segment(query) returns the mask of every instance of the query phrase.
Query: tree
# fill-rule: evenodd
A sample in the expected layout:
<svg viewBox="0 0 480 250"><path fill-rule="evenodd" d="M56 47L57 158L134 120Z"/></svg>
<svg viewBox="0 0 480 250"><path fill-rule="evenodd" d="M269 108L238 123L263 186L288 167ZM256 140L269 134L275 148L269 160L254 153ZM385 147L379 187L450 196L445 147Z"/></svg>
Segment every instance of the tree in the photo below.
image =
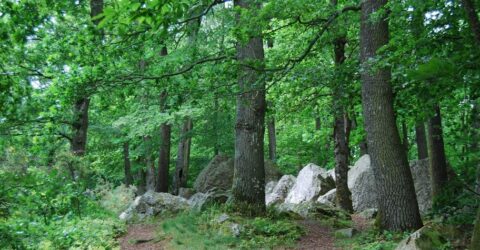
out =
<svg viewBox="0 0 480 250"><path fill-rule="evenodd" d="M417 122L416 126L415 127L415 132L416 136L415 138L417 146L417 152L418 158L419 160L428 158L428 148L425 130L425 127L424 122Z"/></svg>
<svg viewBox="0 0 480 250"><path fill-rule="evenodd" d="M181 130L180 141L179 141L175 173L173 181L173 187L172 194L178 194L180 187L186 187L188 174L190 156L191 146L191 134L193 126L192 118L186 117Z"/></svg>
<svg viewBox="0 0 480 250"><path fill-rule="evenodd" d="M131 163L129 153L129 145L128 141L123 143L124 164L124 172L125 176L124 183L127 187L133 184L133 177L131 173Z"/></svg>
<svg viewBox="0 0 480 250"><path fill-rule="evenodd" d="M373 65L374 61L379 59L379 50L389 42L388 22L384 13L387 0L367 0L363 2L361 13L360 43L362 70L361 71L363 112L368 145L375 177L376 186L378 191L377 198L379 209L378 220L380 228L390 230L408 230L417 229L422 226L411 173L409 167L406 153L402 146L395 119L395 113L393 107L393 96L391 83L391 72L387 65Z"/></svg>
<svg viewBox="0 0 480 250"><path fill-rule="evenodd" d="M428 143L429 149L430 169L432 185L432 191L433 197L439 195L446 185L448 180L446 159L443 139L442 124L440 108L437 104L434 109L434 116L429 119L428 124Z"/></svg>
<svg viewBox="0 0 480 250"><path fill-rule="evenodd" d="M334 123L334 137L335 169L336 197L336 203L339 208L349 212L353 212L351 193L348 187L348 175L350 151L348 143L349 139L347 137L347 122L346 108L343 104L346 90L346 86L345 79L342 78L342 73L340 68L346 59L345 52L345 46L347 42L346 37L340 30L336 30L337 34L333 40L334 58L337 76L338 80L334 83L333 90L333 101ZM335 8L337 5L337 1L333 0L332 3Z"/></svg>
<svg viewBox="0 0 480 250"><path fill-rule="evenodd" d="M168 185L170 158L171 133L171 126L167 121L161 124L160 132L161 142L159 153L158 172L156 186L156 190L154 191L161 192L168 192ZM167 95L168 95L165 89L160 96L160 108L161 108L160 112L166 112L167 108ZM162 54L167 55L166 47L162 50Z"/></svg>
<svg viewBox="0 0 480 250"><path fill-rule="evenodd" d="M234 177L232 190L233 198L233 202L242 212L253 214L261 214L265 212L265 180L264 157L264 129L266 105L265 96L265 85L263 77L259 73L259 71L249 65L262 68L264 57L263 41L261 35L261 29L248 25L245 15L237 15L237 24L248 27L245 41L239 40L236 48L237 54L237 59L240 64L238 67L238 84L240 93L237 94L237 104L235 134L235 146ZM246 11L252 12L260 7L251 0L235 0L234 5Z"/></svg>

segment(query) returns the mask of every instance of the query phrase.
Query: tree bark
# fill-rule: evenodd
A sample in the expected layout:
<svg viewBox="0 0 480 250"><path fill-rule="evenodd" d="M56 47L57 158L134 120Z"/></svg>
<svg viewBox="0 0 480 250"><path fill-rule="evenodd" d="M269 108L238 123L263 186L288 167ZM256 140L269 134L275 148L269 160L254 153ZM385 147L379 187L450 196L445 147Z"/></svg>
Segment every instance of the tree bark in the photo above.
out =
<svg viewBox="0 0 480 250"><path fill-rule="evenodd" d="M171 133L171 125L166 122L161 125L160 131L161 129L161 143L159 151L159 156L157 181L156 192L168 192L168 186L170 158ZM167 108L166 101L167 103L167 91L163 91L160 97L161 112L166 112Z"/></svg>
<svg viewBox="0 0 480 250"><path fill-rule="evenodd" d="M125 185L127 187L133 184L133 177L131 173L131 164L129 154L129 142L124 142L123 146L124 162L124 167L125 181L124 179Z"/></svg>
<svg viewBox="0 0 480 250"><path fill-rule="evenodd" d="M417 152L419 160L428 158L428 149L426 136L424 123L422 122L417 122L415 129L416 135Z"/></svg>
<svg viewBox="0 0 480 250"><path fill-rule="evenodd" d="M362 3L360 37L360 44L362 68L361 72L363 109L367 139L377 191L378 213L378 223L381 229L397 231L419 229L422 225L411 172L408 163L406 154L401 142L396 123L393 105L393 93L391 83L391 70L386 67L379 68L371 64L373 59L378 57L377 52L381 47L387 44L389 39L388 28L388 22L385 16L381 17L373 16L387 4L387 0L366 0Z"/></svg>
<svg viewBox="0 0 480 250"><path fill-rule="evenodd" d="M154 162L152 158L151 141L151 137L149 136L144 136L145 154L146 175L146 189L147 191L151 191L155 190L156 185L155 180L156 182L155 173L156 171Z"/></svg>
<svg viewBox="0 0 480 250"><path fill-rule="evenodd" d="M480 46L480 23L479 21L477 11L476 13L474 2L471 0L462 0L462 4L466 13L467 19L475 39L476 43Z"/></svg>
<svg viewBox="0 0 480 250"><path fill-rule="evenodd" d="M402 143L404 147L405 153L406 151L407 159L408 159L409 146L408 137L408 130L407 125L405 120L402 120Z"/></svg>
<svg viewBox="0 0 480 250"><path fill-rule="evenodd" d="M90 101L89 97L81 97L75 102L74 109L74 119L72 125L73 133L71 143L71 150L74 155L79 156L84 156L86 152L87 136L89 120L88 113Z"/></svg>
<svg viewBox="0 0 480 250"><path fill-rule="evenodd" d="M276 154L276 136L275 119L276 118L272 117L268 120L268 129L269 149L269 159L274 162L276 162L277 159Z"/></svg>
<svg viewBox="0 0 480 250"><path fill-rule="evenodd" d="M478 209L476 218L473 232L471 242L470 249L474 250L475 249L480 249L480 206Z"/></svg>
<svg viewBox="0 0 480 250"><path fill-rule="evenodd" d="M191 132L193 128L193 123L191 117L186 117L182 129L178 148L176 166L175 173L173 181L173 188L172 193L177 195L180 187L186 187L187 183L189 165L191 144Z"/></svg>
<svg viewBox="0 0 480 250"><path fill-rule="evenodd" d="M448 180L447 168L446 159L444 148L441 115L440 108L437 104L434 108L435 112L434 116L429 119L428 124L428 140L430 165L430 169L432 184L432 193L434 197L440 194Z"/></svg>
<svg viewBox="0 0 480 250"><path fill-rule="evenodd" d="M346 87L344 82L341 80L334 83L334 96L333 100L334 120L334 144L335 166L336 201L337 206L342 209L349 212L353 212L353 209L351 197L351 193L348 187L347 180L348 182L349 156L349 149L347 135L349 124L345 110L345 105L343 105L343 97L345 93ZM340 73L339 68L345 61L345 46L347 41L345 36L337 36L333 42L336 71ZM336 6L336 1L332 1L333 5Z"/></svg>
<svg viewBox="0 0 480 250"><path fill-rule="evenodd" d="M244 213L253 215L265 213L266 209L265 204L265 181L264 158L264 130L266 105L265 96L265 83L258 71L247 66L241 65L238 69L238 83L240 92L237 96L237 112L236 110L234 176L232 192L233 196L233 202L238 209ZM249 34L246 43L242 41L237 41L237 59L240 64L247 64L253 63L258 67L263 67L264 53L261 30L248 30ZM235 0L234 5L242 9L249 11L254 11L261 7L251 0ZM241 17L237 15L237 23L240 25L247 25L242 23Z"/></svg>

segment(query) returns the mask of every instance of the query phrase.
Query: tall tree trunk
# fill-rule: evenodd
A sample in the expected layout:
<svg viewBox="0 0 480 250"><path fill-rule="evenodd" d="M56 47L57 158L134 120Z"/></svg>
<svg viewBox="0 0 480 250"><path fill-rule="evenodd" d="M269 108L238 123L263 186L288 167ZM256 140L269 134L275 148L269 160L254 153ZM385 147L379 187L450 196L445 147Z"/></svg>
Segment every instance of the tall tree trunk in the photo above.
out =
<svg viewBox="0 0 480 250"><path fill-rule="evenodd" d="M265 83L258 71L248 66L241 65L238 69L238 83L240 92L237 97L236 127L234 171L234 176L232 192L233 196L233 202L239 210L247 214L261 214L265 213L265 180L264 157L264 130L266 105L265 96ZM240 64L250 64L254 62L255 67L263 67L264 54L263 44L261 34L261 30L249 30L249 37L247 41L238 41L237 48L237 59ZM261 6L250 0L234 0L234 5L248 11L254 11ZM241 25L248 27L239 16L237 16L237 22Z"/></svg>
<svg viewBox="0 0 480 250"><path fill-rule="evenodd" d="M79 156L84 156L86 152L87 137L88 125L89 122L88 115L90 100L88 97L82 97L75 102L74 109L74 119L72 125L73 133L71 143L71 150L74 155Z"/></svg>
<svg viewBox="0 0 480 250"><path fill-rule="evenodd" d="M214 156L218 155L220 151L219 135L218 130L219 128L218 123L219 115L218 117L219 107L219 98L217 93L215 93L214 96L214 117L213 123L214 143L214 147L213 152L214 150Z"/></svg>
<svg viewBox="0 0 480 250"><path fill-rule="evenodd" d="M415 125L416 138L417 150L418 158L419 160L428 158L428 149L424 122L417 122L416 127Z"/></svg>
<svg viewBox="0 0 480 250"><path fill-rule="evenodd" d="M317 131L321 129L321 118L317 115L315 118L315 130L317 130Z"/></svg>
<svg viewBox="0 0 480 250"><path fill-rule="evenodd" d="M155 180L156 182L155 173L156 171L154 162L152 158L151 141L151 137L149 136L144 136L145 151L145 155L146 175L146 189L147 191L151 191L155 190L156 185Z"/></svg>
<svg viewBox="0 0 480 250"><path fill-rule="evenodd" d="M408 130L407 125L405 120L402 120L402 144L404 147L405 153L406 151L407 159L408 159L409 146L408 137Z"/></svg>
<svg viewBox="0 0 480 250"><path fill-rule="evenodd" d="M435 113L433 117L430 118L428 122L428 141L429 149L430 169L432 184L432 193L434 197L440 194L448 180L447 168L446 159L444 148L440 108L437 104L434 109Z"/></svg>
<svg viewBox="0 0 480 250"><path fill-rule="evenodd" d="M477 211L477 214L476 218L473 232L471 242L470 249L472 250L476 249L480 249L480 206Z"/></svg>
<svg viewBox="0 0 480 250"><path fill-rule="evenodd" d="M378 220L380 228L393 231L419 229L422 225L411 172L408 163L406 154L401 143L396 123L393 105L393 93L391 83L391 70L386 67L379 68L371 65L374 58L378 58L377 51L389 42L388 23L385 16L381 17L376 16L377 12L385 7L387 0L365 0L362 6L360 38L361 61L363 69L361 74L362 86L362 101L368 145L374 173L377 191L377 200L379 209Z"/></svg>
<svg viewBox="0 0 480 250"><path fill-rule="evenodd" d="M274 162L276 162L277 159L276 154L276 132L275 123L275 119L273 116L269 119L268 120L268 130L269 150L269 159Z"/></svg>
<svg viewBox="0 0 480 250"><path fill-rule="evenodd" d="M193 123L191 117L186 117L183 126L181 130L181 134L178 148L176 166L175 173L173 181L173 188L172 193L177 195L180 187L186 187L187 183L189 164L190 157L191 139L191 132L193 128Z"/></svg>
<svg viewBox="0 0 480 250"><path fill-rule="evenodd" d="M137 191L137 196L144 194L146 191L146 173L145 169L141 168L138 174L138 179L139 181Z"/></svg>
<svg viewBox="0 0 480 250"><path fill-rule="evenodd" d="M133 184L133 177L131 173L131 164L129 154L129 142L124 142L123 146L124 162L124 168L125 180L124 178L125 186L127 186L127 187Z"/></svg>
<svg viewBox="0 0 480 250"><path fill-rule="evenodd" d="M335 166L336 199L337 207L349 212L353 212L353 209L350 189L349 191L347 182L348 178L349 158L349 149L347 135L347 128L349 125L346 118L345 105L343 105L343 97L346 89L343 80L334 83L334 96L333 100L334 120L334 144ZM337 36L333 42L336 71L340 72L339 67L345 62L345 46L347 41L345 36ZM334 0L332 2L336 8L337 2L338 1Z"/></svg>
<svg viewBox="0 0 480 250"><path fill-rule="evenodd" d="M474 1L470 0L462 0L462 4L466 13L467 17L467 20L469 24L475 39L478 45L480 46L480 23L478 17L478 15L475 9Z"/></svg>
<svg viewBox="0 0 480 250"><path fill-rule="evenodd" d="M161 143L159 151L159 157L158 168L156 192L168 192L168 186L170 158L171 133L171 125L166 122L161 125L160 131L161 129ZM167 91L163 91L160 97L161 112L166 112L167 108Z"/></svg>

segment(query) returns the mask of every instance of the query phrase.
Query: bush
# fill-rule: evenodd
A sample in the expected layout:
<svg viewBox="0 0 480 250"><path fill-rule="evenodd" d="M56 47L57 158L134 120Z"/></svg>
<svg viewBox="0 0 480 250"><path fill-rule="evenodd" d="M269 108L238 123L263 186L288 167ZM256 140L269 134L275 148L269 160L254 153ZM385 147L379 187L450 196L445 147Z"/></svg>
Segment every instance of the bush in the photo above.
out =
<svg viewBox="0 0 480 250"><path fill-rule="evenodd" d="M97 186L95 190L97 197L99 197L99 202L101 206L107 210L112 212L117 215L124 211L133 201L135 197L136 187L134 186L130 186L128 187L123 184L114 188L113 189L111 183L104 182L103 184Z"/></svg>

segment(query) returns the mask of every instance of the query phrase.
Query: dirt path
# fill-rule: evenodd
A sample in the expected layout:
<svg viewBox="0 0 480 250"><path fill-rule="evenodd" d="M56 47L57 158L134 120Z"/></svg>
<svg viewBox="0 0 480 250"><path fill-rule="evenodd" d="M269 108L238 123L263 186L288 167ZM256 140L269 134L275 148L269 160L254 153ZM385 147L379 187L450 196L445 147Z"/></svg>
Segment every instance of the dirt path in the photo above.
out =
<svg viewBox="0 0 480 250"><path fill-rule="evenodd" d="M155 237L155 231L156 225L140 224L135 224L128 227L127 234L119 238L120 246L121 250L162 250L166 249L164 241L158 241Z"/></svg>
<svg viewBox="0 0 480 250"><path fill-rule="evenodd" d="M335 239L333 235L332 229L328 227L320 225L319 221L311 220L305 220L298 222L306 229L306 235L302 236L294 249L312 250L310 249L319 250L336 250L339 249L335 247L334 244Z"/></svg>

